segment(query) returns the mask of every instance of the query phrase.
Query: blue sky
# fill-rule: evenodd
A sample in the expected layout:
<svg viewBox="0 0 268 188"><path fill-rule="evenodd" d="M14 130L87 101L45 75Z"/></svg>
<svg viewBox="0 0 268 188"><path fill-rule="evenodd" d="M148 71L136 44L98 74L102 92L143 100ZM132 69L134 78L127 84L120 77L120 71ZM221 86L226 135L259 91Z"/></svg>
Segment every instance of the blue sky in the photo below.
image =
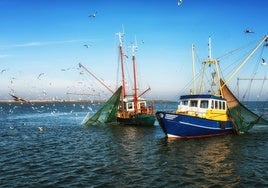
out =
<svg viewBox="0 0 268 188"><path fill-rule="evenodd" d="M259 40L268 33L268 27L265 20L268 16L268 1L262 0L251 1L247 0L242 1L238 0L184 0L179 7L177 0L137 0L133 1L113 0L24 0L0 0L0 17L1 21L0 38L0 99L10 99L9 93L13 93L25 98L73 98L71 99L89 97L95 100L98 96L106 99L110 94L92 78L80 69L78 69L78 63L80 62L111 87L115 88L117 77L118 49L118 39L115 34L124 29L126 47L136 41L138 46L136 54L140 89L151 87L151 91L145 97L151 99L167 99L176 100L179 96L191 78L191 43L195 45L201 60L207 57L207 46L208 36L212 37L213 57L219 57L228 51L254 40ZM255 34L244 34L245 29L252 29ZM67 95L66 93L90 94L88 95ZM97 11L95 19L88 16ZM130 54L130 49L126 48L125 52ZM84 44L89 44L90 48L86 48Z"/></svg>

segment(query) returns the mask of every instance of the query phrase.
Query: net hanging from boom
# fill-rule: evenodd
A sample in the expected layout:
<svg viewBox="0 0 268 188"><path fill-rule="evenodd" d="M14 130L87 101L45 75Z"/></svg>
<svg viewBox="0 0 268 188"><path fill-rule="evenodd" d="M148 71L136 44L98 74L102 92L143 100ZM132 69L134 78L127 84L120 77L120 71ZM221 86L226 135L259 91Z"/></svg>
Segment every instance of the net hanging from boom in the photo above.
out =
<svg viewBox="0 0 268 188"><path fill-rule="evenodd" d="M85 126L93 125L97 125L101 124L108 123L116 122L118 107L120 100L122 90L122 86L120 86L117 90L111 97L107 102L105 102L103 106L102 106L92 117L90 113L88 113L82 122L82 125L87 125Z"/></svg>
<svg viewBox="0 0 268 188"><path fill-rule="evenodd" d="M221 85L222 89L222 94L227 101L228 113L233 123L234 129L237 134L240 134L246 132L252 128L255 124L264 124L268 125L268 121L256 114L251 111L241 103L239 101L233 94L225 84L223 80L220 80Z"/></svg>

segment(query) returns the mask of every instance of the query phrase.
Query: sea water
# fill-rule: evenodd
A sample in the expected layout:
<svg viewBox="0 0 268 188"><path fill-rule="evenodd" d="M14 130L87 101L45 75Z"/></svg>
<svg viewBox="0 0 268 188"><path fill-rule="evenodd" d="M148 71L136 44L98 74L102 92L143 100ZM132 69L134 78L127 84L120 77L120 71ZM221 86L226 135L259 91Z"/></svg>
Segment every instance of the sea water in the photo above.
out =
<svg viewBox="0 0 268 188"><path fill-rule="evenodd" d="M74 102L72 103L35 103L31 104L5 103L0 103L0 165L0 187L136 187L268 187L268 126L262 125L255 126L249 133L240 136L230 135L211 138L195 139L167 139L156 121L153 127L108 125L92 126L87 127L80 125L87 112L93 113L102 105L98 103L90 103ZM155 103L155 110L176 110L177 102L167 102L165 103ZM251 108L266 115L268 110L263 105L254 103Z"/></svg>

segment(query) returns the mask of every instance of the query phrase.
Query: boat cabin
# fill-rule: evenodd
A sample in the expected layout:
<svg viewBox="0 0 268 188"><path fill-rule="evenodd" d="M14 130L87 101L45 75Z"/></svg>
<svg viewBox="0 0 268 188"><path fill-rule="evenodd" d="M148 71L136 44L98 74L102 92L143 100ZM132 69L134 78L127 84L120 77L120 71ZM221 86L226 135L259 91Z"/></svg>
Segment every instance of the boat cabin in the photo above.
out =
<svg viewBox="0 0 268 188"><path fill-rule="evenodd" d="M123 103L121 101L119 104L119 117L123 117L134 116L136 114L153 114L153 108L147 106L147 102L146 100L142 98L138 98L136 111L135 113L134 100L133 98L124 98Z"/></svg>
<svg viewBox="0 0 268 188"><path fill-rule="evenodd" d="M228 120L226 99L214 95L208 94L201 94L199 95L184 95L180 97L178 108L176 112L176 113L188 115L192 116L196 116L202 118L210 119L215 120L225 121Z"/></svg>

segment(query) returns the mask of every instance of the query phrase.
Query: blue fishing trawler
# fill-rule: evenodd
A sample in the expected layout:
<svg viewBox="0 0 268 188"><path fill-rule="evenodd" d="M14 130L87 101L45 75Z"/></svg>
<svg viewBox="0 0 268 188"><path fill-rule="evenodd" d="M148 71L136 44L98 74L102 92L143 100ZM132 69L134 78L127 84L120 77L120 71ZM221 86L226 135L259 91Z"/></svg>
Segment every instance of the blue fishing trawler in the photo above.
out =
<svg viewBox="0 0 268 188"><path fill-rule="evenodd" d="M191 138L215 136L221 135L228 134L232 133L232 124L228 117L227 108L227 104L226 99L221 97L210 94L196 94L192 95L184 95L180 97L180 101L177 109L175 113L169 112L159 111L155 114L163 131L168 137Z"/></svg>
<svg viewBox="0 0 268 188"><path fill-rule="evenodd" d="M234 95L226 85L242 66L243 66L262 44L267 45L268 36L265 36L261 41L242 62L227 81L224 81L220 75L219 60L211 58L210 37L209 40L209 58L203 62L203 67L200 84L197 91L195 81L196 75L193 68L194 81L193 86L194 89L189 94L181 96L179 102L177 110L173 112L157 111L156 116L160 126L167 137L188 138L195 138L216 136L229 134L231 133L242 134L248 131L256 124L268 124L267 120L263 119L261 115L255 114L242 104ZM211 71L211 77L206 81L204 80L206 71L209 67ZM211 88L205 91L205 86ZM194 52L194 46L192 46L192 52Z"/></svg>

